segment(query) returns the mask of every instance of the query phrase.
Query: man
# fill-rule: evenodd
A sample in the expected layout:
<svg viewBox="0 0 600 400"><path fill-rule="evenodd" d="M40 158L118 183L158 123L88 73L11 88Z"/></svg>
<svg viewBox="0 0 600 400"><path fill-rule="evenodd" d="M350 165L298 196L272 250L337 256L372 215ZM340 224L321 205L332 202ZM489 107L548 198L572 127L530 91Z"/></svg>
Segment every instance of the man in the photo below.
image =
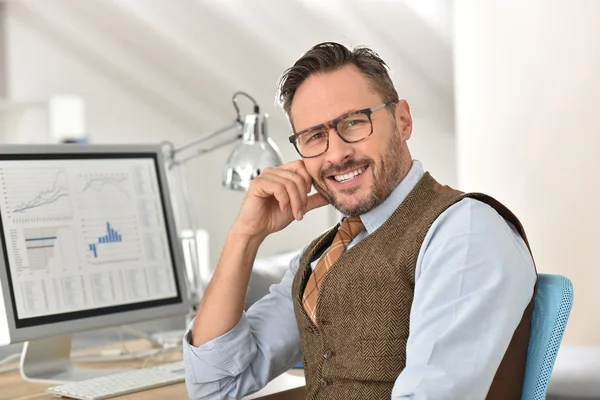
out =
<svg viewBox="0 0 600 400"><path fill-rule="evenodd" d="M411 155L407 143L413 128L408 102L399 98L383 61L370 48L349 49L337 43L322 43L311 49L283 74L279 97L295 133L290 139L302 158L281 167L266 170L252 183L239 215L231 229L212 280L198 308L197 316L184 341L188 392L193 399L240 398L265 386L267 382L303 360L309 399L520 399L537 273L517 218L497 201L482 194L464 194L437 183ZM281 283L271 287L270 293L244 312L244 300L253 262L262 241L312 210L330 203L345 216L340 224L316 239L297 256ZM309 195L312 185L318 193Z"/></svg>

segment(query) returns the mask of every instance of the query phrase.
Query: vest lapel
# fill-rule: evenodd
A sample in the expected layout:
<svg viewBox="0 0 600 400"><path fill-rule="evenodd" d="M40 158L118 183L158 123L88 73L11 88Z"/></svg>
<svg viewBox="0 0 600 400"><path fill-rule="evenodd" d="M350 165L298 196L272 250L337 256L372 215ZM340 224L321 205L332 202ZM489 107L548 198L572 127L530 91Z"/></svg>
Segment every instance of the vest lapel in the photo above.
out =
<svg viewBox="0 0 600 400"><path fill-rule="evenodd" d="M312 325L314 325L304 309L303 302L303 293L309 278L312 272L311 263L316 259L317 255L322 253L331 243L340 225L338 222L338 224L315 240L307 249L308 252L301 258L301 263L297 272L296 278L301 278L295 284L297 290L293 290L294 300L296 304L301 311L302 316Z"/></svg>

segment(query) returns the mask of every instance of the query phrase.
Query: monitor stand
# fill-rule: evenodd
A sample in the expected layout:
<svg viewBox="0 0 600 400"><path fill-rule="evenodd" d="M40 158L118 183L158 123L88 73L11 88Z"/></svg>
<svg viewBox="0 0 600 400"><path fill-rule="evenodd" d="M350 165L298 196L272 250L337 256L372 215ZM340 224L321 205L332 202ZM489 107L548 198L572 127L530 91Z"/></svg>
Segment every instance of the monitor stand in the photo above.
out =
<svg viewBox="0 0 600 400"><path fill-rule="evenodd" d="M72 337L68 334L52 337L25 342L22 352L20 364L20 370L22 378L30 382L39 382L57 384L72 382L108 375L123 370L97 369L84 369L76 367L70 358Z"/></svg>

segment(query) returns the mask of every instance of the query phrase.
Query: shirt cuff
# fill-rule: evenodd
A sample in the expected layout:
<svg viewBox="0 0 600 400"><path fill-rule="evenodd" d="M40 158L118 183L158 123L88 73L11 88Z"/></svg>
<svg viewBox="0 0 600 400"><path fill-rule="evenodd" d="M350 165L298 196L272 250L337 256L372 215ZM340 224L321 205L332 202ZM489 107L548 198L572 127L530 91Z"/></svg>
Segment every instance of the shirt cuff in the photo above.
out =
<svg viewBox="0 0 600 400"><path fill-rule="evenodd" d="M225 372L219 378L230 376L236 376L245 370L255 357L257 352L256 344L252 335L249 322L245 312L243 313L239 321L231 330L220 336L198 347L193 346L191 342L194 320L191 321L186 332L183 342L184 357L187 357L197 376L201 376L209 371L220 371Z"/></svg>

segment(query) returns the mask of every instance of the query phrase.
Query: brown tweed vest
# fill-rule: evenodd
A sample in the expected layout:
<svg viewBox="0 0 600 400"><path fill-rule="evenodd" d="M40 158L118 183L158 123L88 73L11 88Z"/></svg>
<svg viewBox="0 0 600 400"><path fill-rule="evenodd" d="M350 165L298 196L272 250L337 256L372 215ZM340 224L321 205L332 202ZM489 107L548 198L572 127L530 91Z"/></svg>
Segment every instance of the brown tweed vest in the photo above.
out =
<svg viewBox="0 0 600 400"><path fill-rule="evenodd" d="M316 308L317 328L307 316L302 304L302 293L311 272L310 264L333 240L337 226L322 235L309 245L302 259L292 287L295 312L301 336L305 374L309 399L359 399L370 400L390 398L394 382L405 367L407 341L409 334L409 319L415 283L414 273L418 254L428 229L441 213L452 205L466 197L477 199L490 205L501 215L517 227L527 243L523 229L517 218L506 208L491 197L476 193L465 194L437 183L427 172L404 201L381 227L342 255L323 280ZM489 391L487 400L519 400L521 395L533 308L533 297L514 335Z"/></svg>

